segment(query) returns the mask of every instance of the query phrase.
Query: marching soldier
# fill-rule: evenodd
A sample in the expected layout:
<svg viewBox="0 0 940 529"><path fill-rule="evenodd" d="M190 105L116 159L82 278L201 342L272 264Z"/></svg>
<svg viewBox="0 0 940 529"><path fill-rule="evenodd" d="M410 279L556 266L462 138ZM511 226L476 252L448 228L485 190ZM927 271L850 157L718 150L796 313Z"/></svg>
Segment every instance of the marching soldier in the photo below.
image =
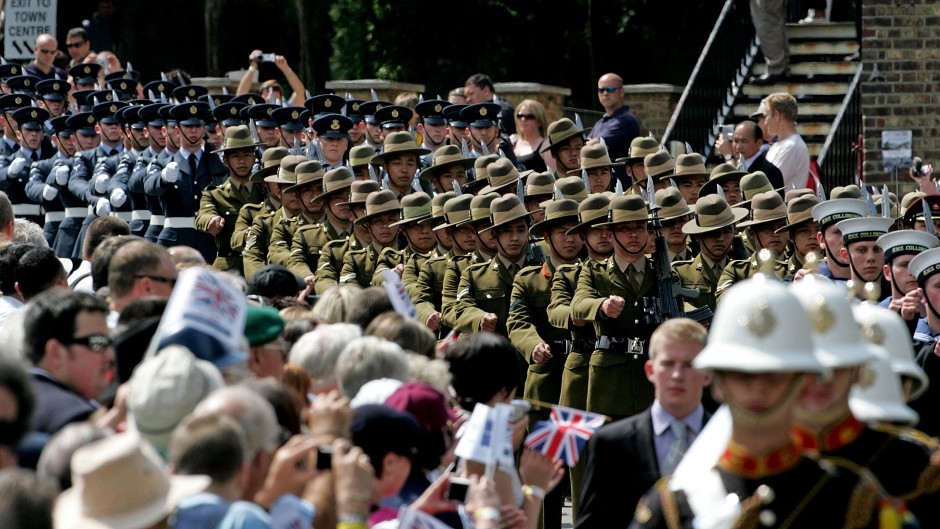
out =
<svg viewBox="0 0 940 529"><path fill-rule="evenodd" d="M661 225L661 232L665 239L667 246L667 253L670 263L689 260L694 257L688 243L688 235L683 232L683 227L688 223L693 212L678 189L672 187L668 187L655 192L655 203L661 207L658 214Z"/></svg>
<svg viewBox="0 0 940 529"><path fill-rule="evenodd" d="M180 137L176 119L172 116L171 111L174 105L165 104L156 108L156 112L162 125L158 136L163 139L163 148L158 154L150 159L143 174L135 173L129 181L128 187L132 192L137 188L142 189L147 197L147 203L150 214L150 221L144 236L147 240L156 243L163 229L165 214L164 208L158 196L148 193L146 187L147 180L153 175L162 174L162 171L180 149ZM152 133L156 127L150 127L147 131Z"/></svg>
<svg viewBox="0 0 940 529"><path fill-rule="evenodd" d="M647 155L660 151L659 143L654 138L646 136L637 136L631 142L628 156L624 158L619 158L614 161L619 163L623 162L629 181L623 184L627 193L642 195L641 190L646 182L646 176L644 160Z"/></svg>
<svg viewBox="0 0 940 529"><path fill-rule="evenodd" d="M788 231L790 241L793 247L793 251L787 263L787 273L786 277L791 279L796 272L803 268L809 253L819 256L820 248L816 235L819 231L818 224L812 217L812 210L819 202L818 198L811 194L798 197L787 203L787 225L779 229Z"/></svg>
<svg viewBox="0 0 940 529"><path fill-rule="evenodd" d="M448 139L447 122L444 117L443 110L451 104L445 100L433 99L421 102L415 106L415 113L420 117L417 129L421 136L422 142L421 146L435 153L441 148L446 145ZM430 163L430 159L427 159L427 163L423 165L422 169L426 168Z"/></svg>
<svg viewBox="0 0 940 529"><path fill-rule="evenodd" d="M52 79L47 79L36 84L36 95L41 107L48 111L51 117L57 117L68 111L67 100L71 86L66 80ZM46 132L51 132L48 128Z"/></svg>
<svg viewBox="0 0 940 529"><path fill-rule="evenodd" d="M243 255L243 263L246 279L250 280L258 270L268 264L268 254L274 230L284 219L292 219L301 213L302 207L298 190L294 187L297 182L296 170L299 165L306 162L305 156L289 155L282 158L276 172L264 177L263 182L271 184L275 184L280 195L281 207L273 212L256 214L252 222L252 226L246 240Z"/></svg>
<svg viewBox="0 0 940 529"><path fill-rule="evenodd" d="M490 209L493 201L500 196L492 193L476 195L470 201L470 216L459 220L450 227L453 238L461 239L469 231L474 240L472 253L463 256L457 255L449 260L444 275L441 306L442 310L442 322L446 327L455 328L459 311L457 304L457 297L462 276L465 270L471 265L489 262L497 253L497 246L494 232L490 230L482 231L491 224Z"/></svg>
<svg viewBox="0 0 940 529"><path fill-rule="evenodd" d="M348 132L353 127L353 123L348 117L337 114L327 114L314 120L313 125L319 146L319 154L323 156L321 162L326 172L334 168L343 166L345 162L344 158L348 148L349 142Z"/></svg>
<svg viewBox="0 0 940 529"><path fill-rule="evenodd" d="M644 297L657 295L656 284L657 278L651 262L644 253L649 238L647 205L639 195L628 195L612 198L608 221L597 225L609 227L613 233L614 255L605 263L589 261L581 273L571 306L571 318L594 323L597 340L590 362L587 401L587 410L618 418L630 416L648 407L653 401L653 388L646 381L644 366L648 342L654 326L646 321ZM618 388L618 393L611 392L609 388Z"/></svg>
<svg viewBox="0 0 940 529"><path fill-rule="evenodd" d="M713 311L717 308L716 291L722 273L729 263L736 223L748 216L746 208L730 207L726 201L716 194L703 197L697 203L695 209L696 215L694 219L683 226L683 233L690 235L696 240L701 252L692 260L673 263L673 268L683 287L696 290L700 293L697 298L684 301L695 307L709 306Z"/></svg>
<svg viewBox="0 0 940 529"><path fill-rule="evenodd" d="M917 255L922 252L935 247L939 244L937 237L928 233L911 230L898 230L882 236L877 240L877 245L883 249L886 264L885 269L885 274L888 278L891 286L891 294L878 305L900 314L903 320L909 324L911 336L917 321L920 317L924 302L923 292L918 288L917 279L911 272L909 268L910 261Z"/></svg>
<svg viewBox="0 0 940 529"><path fill-rule="evenodd" d="M819 226L817 240L825 253L825 260L820 264L815 272L832 280L845 281L849 279L850 273L848 266L842 259L840 254L843 243L842 235L834 225L842 220L867 216L869 212L867 206L863 201L853 198L835 199L831 198L813 207L812 216Z"/></svg>
<svg viewBox="0 0 940 529"><path fill-rule="evenodd" d="M452 252L452 239L449 231L434 229L445 222L444 207L447 201L457 196L452 192L436 194L431 200L429 216L417 222L421 224L426 224L431 231L436 242L436 246L428 260L438 260L444 258ZM402 282L412 299L416 304L418 278L421 270L425 268L425 263L418 260L409 260L414 266L405 266L402 272ZM440 290L434 294L439 303Z"/></svg>
<svg viewBox="0 0 940 529"><path fill-rule="evenodd" d="M354 283L364 288L371 286L378 264L379 255L387 248L397 250L399 230L397 222L401 219L401 206L393 191L388 190L383 190L369 194L366 200L366 215L356 218L355 223L365 225L373 239L367 247L347 253L344 257L339 282L344 283Z"/></svg>
<svg viewBox="0 0 940 529"><path fill-rule="evenodd" d="M595 328L586 321L571 319L571 301L577 286L580 273L590 260L603 263L613 254L613 245L610 231L607 226L596 226L608 219L610 199L606 194L593 194L578 205L578 223L568 230L569 234L577 235L583 243L588 255L582 263L559 265L552 279L550 301L547 309L548 321L553 326L570 332L570 343L561 376L560 405L577 409L586 409L589 374L589 364L596 342ZM571 468L570 472L573 513L577 513L584 473L583 457L576 466Z"/></svg>
<svg viewBox="0 0 940 529"><path fill-rule="evenodd" d="M777 231L786 225L786 207L779 193L775 191L768 191L757 195L751 202L751 220L737 224L737 228L748 228L748 239L754 243L755 253L748 259L731 261L722 272L715 291L716 299L719 303L724 292L735 283L748 278L761 271L764 266L773 267L773 274L779 279L786 277L786 263L777 260L778 256L782 256L789 239L789 233ZM760 253L766 249L769 253L769 258L772 262L764 263L759 260L767 253Z"/></svg>
<svg viewBox="0 0 940 529"><path fill-rule="evenodd" d="M447 123L447 127L448 141L450 145L461 146L464 141L468 143L471 141L469 137L468 124L465 119L461 116L461 111L468 105L462 104L451 104L443 109L443 116Z"/></svg>
<svg viewBox="0 0 940 529"><path fill-rule="evenodd" d="M450 195L443 207L443 223L432 228L435 234L446 232L446 236L451 242L451 248L447 253L428 260L420 269L410 292L414 303L418 319L439 336L445 336L450 330L449 326L442 325L444 279L447 268L456 257L470 255L476 247L476 240L473 234L473 228L468 226L457 228L457 223L470 218L470 206L473 199L473 195L462 195L458 197L451 193L445 193L436 197Z"/></svg>
<svg viewBox="0 0 940 529"><path fill-rule="evenodd" d="M468 141L471 147L471 156L477 157L489 154L497 154L502 158L507 158L515 167L516 161L514 151L508 141L500 136L498 126L498 116L501 109L500 105L495 103L477 103L465 107L460 110L460 115L469 126L469 136Z"/></svg>
<svg viewBox="0 0 940 529"><path fill-rule="evenodd" d="M550 171L540 173L533 173L528 176L525 181L524 194L523 201L526 208L532 215L532 222L540 222L544 220L545 212L542 206L543 202L550 201L554 197L555 185L555 180Z"/></svg>
<svg viewBox="0 0 940 529"><path fill-rule="evenodd" d="M304 128L300 120L301 113L305 109L302 107L282 107L272 111L272 117L277 124L277 131L280 139L279 146L286 147L290 149L294 148L295 144L300 145L300 135Z"/></svg>
<svg viewBox="0 0 940 529"><path fill-rule="evenodd" d="M293 236L290 255L287 260L286 266L295 276L303 278L309 287L314 288L318 277L314 272L318 266L322 250L328 243L338 240L344 241L352 235L352 220L348 203L350 189L354 181L353 173L346 167L339 167L326 172L323 178L323 192L312 199L325 204L326 215L322 223L306 223L297 228Z"/></svg>
<svg viewBox="0 0 940 529"><path fill-rule="evenodd" d="M200 102L175 105L170 112L177 122L176 127L182 147L169 160L161 171L150 171L145 184L146 193L159 197L165 214L163 228L157 240L158 244L168 247L179 245L189 246L200 252L207 263L216 261L216 244L210 233L195 230L195 218L203 192L209 185L221 185L229 171L218 157L205 152L205 121L210 114L208 104Z"/></svg>
<svg viewBox="0 0 940 529"><path fill-rule="evenodd" d="M277 173L282 159L288 155L288 149L280 147L265 150L261 160L261 168L252 173L248 183L261 185L262 193L265 197L262 202L244 204L239 212L235 227L231 235L230 246L233 252L244 252L246 241L252 225L256 216L267 213L273 213L281 209L280 190L276 183L265 182L266 177Z"/></svg>
<svg viewBox="0 0 940 529"><path fill-rule="evenodd" d="M349 212L349 218L352 225L352 232L348 237L328 242L321 250L315 274L315 290L318 295L322 295L329 289L339 284L339 279L343 264L344 256L349 253L366 247L371 244L372 238L371 233L365 223L357 223L356 219L364 217L366 210L365 206L367 197L371 194L380 190L378 183L371 180L357 181L352 182L347 202L338 202L337 207L346 207Z"/></svg>
<svg viewBox="0 0 940 529"><path fill-rule="evenodd" d="M368 101L360 105L359 109L364 119L360 125L365 137L365 142L377 152L382 151L385 138L382 129L381 125L375 118L375 113L383 107L392 105L392 103L384 101Z"/></svg>
<svg viewBox="0 0 940 529"><path fill-rule="evenodd" d="M282 218L279 222L274 224L269 246L267 260L269 264L276 264L285 266L290 255L292 242L296 231L300 226L310 224L319 225L323 219L324 203L316 199L323 191L323 178L325 173L320 163L315 161L305 161L298 164L295 169L296 182L294 186L285 189L286 192L296 192L299 196L301 208L299 214L289 218Z"/></svg>
<svg viewBox="0 0 940 529"><path fill-rule="evenodd" d="M30 106L31 99L27 96L23 94L11 94L0 96L0 111L2 111L3 121L3 141L0 141L0 183L6 183L8 170L14 154L21 148L17 134L17 125L12 115L15 110Z"/></svg>
<svg viewBox="0 0 940 529"><path fill-rule="evenodd" d="M836 223L836 229L841 231L843 239L843 245L839 255L848 263L851 274L850 278L857 286L861 287L868 283L875 283L878 287L878 296L877 301L881 301L890 294L890 286L884 276L885 259L883 249L877 245L877 239L887 233L893 224L893 219L877 217L866 217L844 220ZM864 292L859 288L858 294L865 300Z"/></svg>
<svg viewBox="0 0 940 529"><path fill-rule="evenodd" d="M119 184L123 182L125 194L130 201L131 219L129 224L132 234L145 237L148 233L153 211L161 211L158 198L148 196L145 192L144 185L148 164L164 150L166 143L166 138L162 130L164 124L158 110L164 105L157 103L140 107L137 111L137 119L144 125L146 144L135 156L123 156L113 180ZM112 204L115 197L115 191L111 191Z"/></svg>
<svg viewBox="0 0 940 529"><path fill-rule="evenodd" d="M408 132L410 123L415 113L409 108L404 106L392 104L388 105L376 110L374 117L375 121L379 123L381 127L383 135L387 138L392 132Z"/></svg>
<svg viewBox="0 0 940 529"><path fill-rule="evenodd" d="M457 293L456 320L455 328L465 333L481 331L493 332L504 336L508 335L507 325L510 307L510 294L514 278L523 267L540 264L527 259L529 243L528 227L530 214L517 195L508 194L494 200L491 205L492 226L479 230L483 233L492 232L496 238L497 254L487 262L471 265L461 275Z"/></svg>
<svg viewBox="0 0 940 529"><path fill-rule="evenodd" d="M467 170L473 167L474 158L463 158L459 146L451 145L444 145L434 151L431 165L421 171L420 176L423 180L429 181L436 193L452 192L456 187L462 189L467 182Z"/></svg>
<svg viewBox="0 0 940 529"><path fill-rule="evenodd" d="M41 108L35 107L22 107L11 114L18 127L17 135L20 139L20 148L12 156L7 171L7 180L2 184L13 207L14 216L27 219L38 224L42 224L42 219L39 202L32 201L25 191L32 164L51 157L53 153L49 152L42 148L44 136L44 123L49 117L49 112Z"/></svg>
<svg viewBox="0 0 940 529"><path fill-rule="evenodd" d="M419 166L419 156L430 153L428 149L420 148L411 134L407 132L394 132L385 136L383 152L375 155L372 161L381 163L386 175L387 188L395 193L396 198L400 200L404 196L414 192L414 179Z"/></svg>
<svg viewBox="0 0 940 529"><path fill-rule="evenodd" d="M195 229L209 233L214 237L218 255L212 266L219 270L234 270L243 276L243 261L241 252L233 251L230 245L239 212L245 204L260 203L263 199L262 185L248 182L255 160L255 153L258 145L253 139L246 125L228 126L222 148L212 152L222 154L223 163L229 170L229 178L223 183L217 186L209 186L202 193L199 210L195 220Z"/></svg>
<svg viewBox="0 0 940 529"><path fill-rule="evenodd" d="M59 162L54 162L51 172L55 186L59 191L58 195L65 209L65 217L60 224L53 249L58 257L71 258L73 250L77 244L82 222L87 214L87 206L81 189L75 187L70 178L72 168L77 162L79 152L96 149L99 140L95 125L95 117L90 113L78 113L67 118L66 125L72 132L71 138L73 155L70 159Z"/></svg>
<svg viewBox="0 0 940 529"><path fill-rule="evenodd" d="M108 184L106 194L108 196L111 207L111 216L115 216L127 222L129 226L133 223L132 234L143 235L141 223L133 218L132 211L132 203L128 201L129 195L129 190L127 186L130 176L130 170L134 165L138 156L147 147L146 127L139 117L140 106L128 106L118 110L115 116L121 126L125 139L126 147L120 158L113 174L109 174Z"/></svg>
<svg viewBox="0 0 940 529"><path fill-rule="evenodd" d="M395 223L406 242L405 248L399 250L389 247L384 248L378 258L372 282L373 286L381 286L384 282L383 270L390 269L395 271L404 278L404 269L408 269L413 273L408 276L413 281L417 276L417 272L428 259L442 255L437 251L438 241L429 222L423 222L431 219L432 211L431 206L432 198L424 192L415 192L401 200L402 219ZM404 288L408 289L412 285L403 281Z"/></svg>
<svg viewBox="0 0 940 529"><path fill-rule="evenodd" d="M913 429L863 424L850 409L850 392L856 384L860 388L871 384L872 367L867 364L876 359L875 345L866 340L865 335L883 341L885 332L879 325L865 325L860 333L846 290L831 283L805 280L794 284L792 290L800 300L812 323L810 330L814 336L816 357L832 374L824 380L813 380L805 397L798 401L795 430L798 444L802 450L827 458L846 460L871 472L890 495L904 500L922 527L935 527L940 521L940 474L936 464L931 463L931 455L938 449L937 441Z"/></svg>
<svg viewBox="0 0 940 529"><path fill-rule="evenodd" d="M718 527L900 527L903 505L884 496L876 481L855 471L855 465L829 461L824 463L803 455L790 434L797 400L814 375L822 376L827 370L814 356L814 342L808 330L814 325L796 298L780 281L747 280L731 288L715 317L706 348L693 360L693 368L712 371L715 385L730 408L730 438L720 434L711 447L718 460L697 460L682 469L682 462L673 476L662 479L638 505L631 529L699 526L706 519ZM678 422L678 429L689 437L687 424Z"/></svg>
<svg viewBox="0 0 940 529"><path fill-rule="evenodd" d="M699 199L709 195L718 193L718 188L720 187L725 199L730 206L735 206L744 200L741 188L741 179L747 174L738 170L734 164L725 162L713 168L709 176L709 180L703 185L698 194Z"/></svg>
<svg viewBox="0 0 940 529"><path fill-rule="evenodd" d="M664 176L659 179L669 181L670 177L678 186L680 192L686 203L691 206L695 204L699 197L699 192L704 185L710 173L707 171L704 158L698 153L680 154L675 161L675 168L673 176Z"/></svg>
<svg viewBox="0 0 940 529"><path fill-rule="evenodd" d="M353 125L349 132L349 142L351 147L361 146L365 144L365 135L361 127L364 117L360 107L364 102L363 100L351 99L347 99L345 102L346 116L352 121Z"/></svg>
<svg viewBox="0 0 940 529"><path fill-rule="evenodd" d="M64 115L50 119L52 130L52 142L58 151L50 158L33 163L30 170L30 175L25 190L28 197L33 201L40 204L45 214L43 228L45 238L51 248L55 248L55 240L60 224L65 217L65 208L59 196L59 190L55 183L54 168L68 164L74 154L74 146L71 139L72 132L66 123L68 115Z"/></svg>
<svg viewBox="0 0 940 529"><path fill-rule="evenodd" d="M934 354L940 337L940 287L940 275L940 248L931 248L920 253L911 260L907 268L916 279L918 287L922 290L926 314L918 319L913 335L913 340L917 362L928 375L930 380L937 380L936 376L940 369L940 355ZM936 385L930 385L924 393L910 402L910 406L920 415L918 429L932 437L940 437L940 414L936 406L939 392Z"/></svg>
<svg viewBox="0 0 940 529"><path fill-rule="evenodd" d="M585 144L584 134L590 129L578 129L573 121L567 118L563 118L550 124L547 130L548 145L542 148L540 152L550 151L556 166L554 175L557 180L570 174L573 170L580 174L580 153Z"/></svg>
<svg viewBox="0 0 940 529"><path fill-rule="evenodd" d="M568 171L567 175L576 176L582 176L582 171L586 172L587 179L590 186L589 193L600 193L606 191L614 191L615 183L613 168L623 166L623 163L611 161L606 145L599 143L591 143L583 146L580 153L580 168Z"/></svg>
<svg viewBox="0 0 940 529"><path fill-rule="evenodd" d="M489 184L488 166L501 158L498 154L492 154L490 155L477 157L474 161L473 169L474 179L469 181L463 186L463 190L472 194L481 194L481 189Z"/></svg>
<svg viewBox="0 0 940 529"><path fill-rule="evenodd" d="M356 180L369 180L373 178L370 172L370 166L372 166L372 161L376 153L374 149L368 145L356 145L349 150L349 155L348 166L353 172ZM350 131L355 130L354 126Z"/></svg>
<svg viewBox="0 0 940 529"><path fill-rule="evenodd" d="M502 195L515 194L518 182L520 178L520 174L512 162L507 158L500 158L487 166L488 185L480 190L480 194L495 193ZM521 201L525 197L518 197Z"/></svg>

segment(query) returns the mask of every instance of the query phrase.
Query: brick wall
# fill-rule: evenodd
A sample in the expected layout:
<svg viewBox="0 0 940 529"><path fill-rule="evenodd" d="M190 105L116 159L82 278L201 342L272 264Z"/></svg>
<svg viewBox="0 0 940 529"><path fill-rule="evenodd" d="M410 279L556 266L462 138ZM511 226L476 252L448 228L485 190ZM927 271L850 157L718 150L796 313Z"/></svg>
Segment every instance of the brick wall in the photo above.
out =
<svg viewBox="0 0 940 529"><path fill-rule="evenodd" d="M640 134L644 136L651 132L657 139L661 139L681 95L683 87L665 84L641 84L637 85L625 85L625 101L640 122Z"/></svg>
<svg viewBox="0 0 940 529"><path fill-rule="evenodd" d="M884 175L881 153L881 130L912 130L913 137L912 152L936 167L940 166L940 114L937 110L940 100L940 4L933 0L865 0L862 5L863 25L862 57L864 65L861 88L865 143L865 169L866 180L873 182L893 179L893 175ZM870 80L875 65L884 78ZM909 182L902 173L899 178L901 184Z"/></svg>

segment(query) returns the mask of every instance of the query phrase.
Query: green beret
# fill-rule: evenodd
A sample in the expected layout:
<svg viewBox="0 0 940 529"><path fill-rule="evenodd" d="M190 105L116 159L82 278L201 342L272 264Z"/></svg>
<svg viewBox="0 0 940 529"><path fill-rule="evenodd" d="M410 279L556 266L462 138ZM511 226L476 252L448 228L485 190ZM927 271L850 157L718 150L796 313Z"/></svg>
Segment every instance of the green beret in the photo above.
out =
<svg viewBox="0 0 940 529"><path fill-rule="evenodd" d="M250 347L262 346L275 340L282 332L286 324L277 310L271 307L266 307L249 305L246 312L245 335Z"/></svg>

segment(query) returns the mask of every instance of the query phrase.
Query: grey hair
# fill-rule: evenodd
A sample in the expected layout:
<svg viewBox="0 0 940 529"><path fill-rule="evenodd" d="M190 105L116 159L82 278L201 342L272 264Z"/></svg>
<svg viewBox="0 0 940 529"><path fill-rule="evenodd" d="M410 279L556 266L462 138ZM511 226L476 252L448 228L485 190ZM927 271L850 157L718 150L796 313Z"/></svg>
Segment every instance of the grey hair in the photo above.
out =
<svg viewBox="0 0 940 529"><path fill-rule="evenodd" d="M235 420L241 427L245 435L247 451L246 459L252 459L262 450L272 454L276 449L278 442L279 427L274 409L270 403L258 393L244 386L237 385L222 388L213 392L200 403L192 413L196 416L202 416L216 414L223 414Z"/></svg>
<svg viewBox="0 0 940 529"><path fill-rule="evenodd" d="M337 323L320 325L312 331L305 334L292 346L289 357L290 363L300 366L310 374L316 384L328 384L336 378L337 359L347 345L361 336L362 332L361 328L355 324Z"/></svg>
<svg viewBox="0 0 940 529"><path fill-rule="evenodd" d="M23 242L32 244L44 248L48 248L49 244L44 235L43 228L33 222L23 218L14 218L14 242Z"/></svg>
<svg viewBox="0 0 940 529"><path fill-rule="evenodd" d="M370 336L364 336L349 343L339 356L336 368L336 373L342 393L352 399L367 382L381 378L390 378L405 382L410 379L408 357L402 348L396 344L381 338Z"/></svg>

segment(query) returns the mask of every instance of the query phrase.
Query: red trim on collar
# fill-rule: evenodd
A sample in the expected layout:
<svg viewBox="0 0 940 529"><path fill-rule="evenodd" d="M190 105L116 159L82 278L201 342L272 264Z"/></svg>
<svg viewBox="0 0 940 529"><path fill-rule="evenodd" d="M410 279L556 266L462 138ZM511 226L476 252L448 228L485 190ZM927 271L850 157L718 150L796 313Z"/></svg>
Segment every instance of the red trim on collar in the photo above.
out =
<svg viewBox="0 0 940 529"><path fill-rule="evenodd" d="M864 426L854 415L850 414L843 420L825 431L819 436L801 426L794 426L792 430L797 444L803 451L820 452L828 452L836 450L852 443L858 438Z"/></svg>
<svg viewBox="0 0 940 529"><path fill-rule="evenodd" d="M722 469L733 474L749 478L757 478L772 474L776 474L794 467L799 461L801 457L801 451L796 444L790 443L763 456L756 456L749 454L745 448L733 442L729 442L728 446L718 462L718 466Z"/></svg>

